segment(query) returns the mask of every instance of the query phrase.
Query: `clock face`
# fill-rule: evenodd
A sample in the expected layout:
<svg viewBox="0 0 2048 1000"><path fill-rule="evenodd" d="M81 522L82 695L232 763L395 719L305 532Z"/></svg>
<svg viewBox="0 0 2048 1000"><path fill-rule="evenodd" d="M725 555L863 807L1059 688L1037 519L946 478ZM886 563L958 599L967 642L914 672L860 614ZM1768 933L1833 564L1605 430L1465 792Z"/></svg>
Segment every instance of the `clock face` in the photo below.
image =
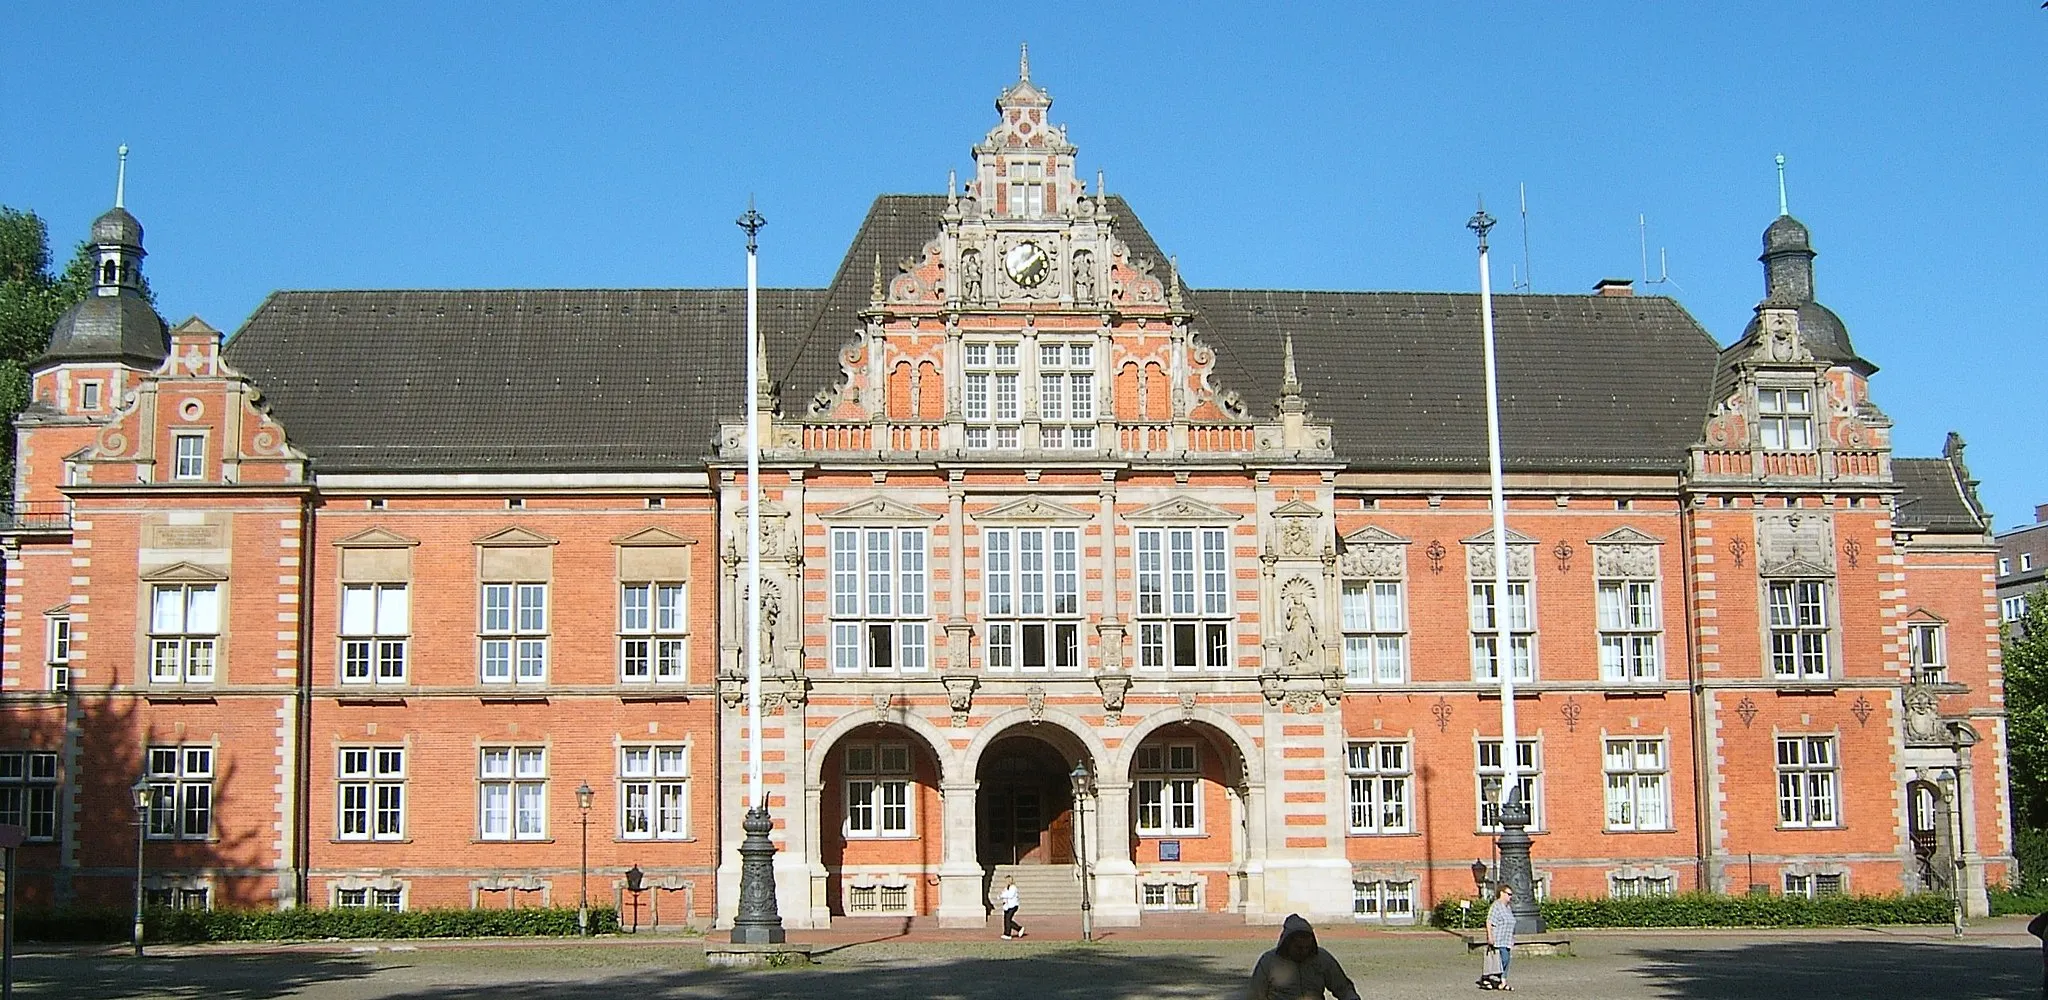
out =
<svg viewBox="0 0 2048 1000"><path fill-rule="evenodd" d="M1049 273L1049 257L1045 250L1035 243L1026 241L1014 246L1005 254L1004 261L1006 271L1010 278L1021 286L1030 287L1043 283Z"/></svg>

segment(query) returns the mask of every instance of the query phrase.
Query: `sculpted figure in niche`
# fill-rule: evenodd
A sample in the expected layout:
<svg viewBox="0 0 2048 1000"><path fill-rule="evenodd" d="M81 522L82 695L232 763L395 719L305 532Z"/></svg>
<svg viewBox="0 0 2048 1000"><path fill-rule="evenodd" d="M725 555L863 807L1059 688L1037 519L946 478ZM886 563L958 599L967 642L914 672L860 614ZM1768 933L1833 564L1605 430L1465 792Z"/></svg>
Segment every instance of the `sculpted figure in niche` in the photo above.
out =
<svg viewBox="0 0 2048 1000"><path fill-rule="evenodd" d="M979 252L975 250L968 250L963 252L961 259L962 277L962 299L971 302L979 302L983 296L981 260Z"/></svg>
<svg viewBox="0 0 2048 1000"><path fill-rule="evenodd" d="M1077 251L1073 260L1073 280L1074 296L1076 301L1092 301L1095 296L1095 280L1092 264L1092 256L1086 251Z"/></svg>
<svg viewBox="0 0 2048 1000"><path fill-rule="evenodd" d="M1281 639L1284 666L1290 669L1315 667L1319 649L1318 633L1310 603L1313 591L1305 582L1297 580L1290 583L1283 591L1283 630Z"/></svg>

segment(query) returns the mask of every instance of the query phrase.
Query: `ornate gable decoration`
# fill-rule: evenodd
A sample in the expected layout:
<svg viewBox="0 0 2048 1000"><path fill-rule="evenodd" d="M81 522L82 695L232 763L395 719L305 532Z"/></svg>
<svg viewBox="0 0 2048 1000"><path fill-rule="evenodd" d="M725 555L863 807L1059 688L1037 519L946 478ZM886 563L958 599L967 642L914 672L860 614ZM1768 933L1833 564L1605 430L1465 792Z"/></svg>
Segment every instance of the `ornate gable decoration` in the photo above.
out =
<svg viewBox="0 0 2048 1000"><path fill-rule="evenodd" d="M1835 559L1832 517L1824 513L1796 511L1768 512L1759 515L1756 522L1757 539L1756 562L1759 575L1782 577L1805 576L1834 576Z"/></svg>
<svg viewBox="0 0 2048 1000"><path fill-rule="evenodd" d="M971 517L978 523L1078 524L1092 520L1091 514L1041 496L1029 496L1000 504Z"/></svg>
<svg viewBox="0 0 2048 1000"><path fill-rule="evenodd" d="M1123 517L1126 522L1211 524L1242 520L1241 515L1190 497L1178 497L1149 506Z"/></svg>
<svg viewBox="0 0 2048 1000"><path fill-rule="evenodd" d="M1778 365L1812 365L1816 360L1800 334L1797 308L1764 305L1759 307L1761 322L1756 344L1746 360L1749 364Z"/></svg>
<svg viewBox="0 0 2048 1000"><path fill-rule="evenodd" d="M697 540L676 534L660 527L649 527L612 539L611 544L620 547L669 547L695 545Z"/></svg>
<svg viewBox="0 0 2048 1000"><path fill-rule="evenodd" d="M1624 526L1587 541L1593 547L1596 575L1602 577L1624 577L1653 578L1659 575L1658 548L1664 541L1630 526Z"/></svg>
<svg viewBox="0 0 2048 1000"><path fill-rule="evenodd" d="M1398 579L1405 577L1405 551L1411 541L1379 527L1369 525L1344 536L1344 550L1339 558L1339 569L1342 576L1352 578Z"/></svg>
<svg viewBox="0 0 2048 1000"><path fill-rule="evenodd" d="M939 521L941 515L878 494L835 510L818 515L819 520L832 523L861 523L884 524L927 523Z"/></svg>
<svg viewBox="0 0 2048 1000"><path fill-rule="evenodd" d="M1327 547L1326 534L1321 527L1322 510L1314 505L1295 499L1277 507L1269 513L1276 526L1274 549L1280 557L1291 559L1316 559Z"/></svg>
<svg viewBox="0 0 2048 1000"><path fill-rule="evenodd" d="M167 427L207 431L216 443L208 444L221 481L304 482L307 455L288 442L284 429L264 408L258 388L221 358L221 332L194 315L171 330L171 349L162 363L122 397L120 405L77 458L89 463L165 464L167 457L156 454L159 432Z"/></svg>
<svg viewBox="0 0 2048 1000"><path fill-rule="evenodd" d="M544 547L558 544L558 540L538 533L523 527L514 525L473 540L472 544L481 547Z"/></svg>
<svg viewBox="0 0 2048 1000"><path fill-rule="evenodd" d="M1480 534L1462 540L1466 548L1468 575L1471 579L1482 581L1496 577L1494 554L1494 532L1489 529ZM1507 533L1509 576L1516 579L1532 578L1534 550L1537 540L1510 528Z"/></svg>
<svg viewBox="0 0 2048 1000"><path fill-rule="evenodd" d="M371 527L332 542L336 548L405 548L420 545L419 541L380 527Z"/></svg>

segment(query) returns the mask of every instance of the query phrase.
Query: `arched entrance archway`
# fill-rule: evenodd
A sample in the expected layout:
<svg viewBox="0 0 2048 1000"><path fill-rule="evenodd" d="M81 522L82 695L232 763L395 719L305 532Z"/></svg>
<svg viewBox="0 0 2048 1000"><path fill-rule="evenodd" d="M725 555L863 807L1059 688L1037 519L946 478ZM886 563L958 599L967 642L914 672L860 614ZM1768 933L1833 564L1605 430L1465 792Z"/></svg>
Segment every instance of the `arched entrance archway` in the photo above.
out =
<svg viewBox="0 0 2048 1000"><path fill-rule="evenodd" d="M1009 865L1065 865L1075 863L1073 800L1069 775L1073 762L1050 743L1031 734L1006 734L988 746L978 766L977 861L986 868Z"/></svg>
<svg viewBox="0 0 2048 1000"><path fill-rule="evenodd" d="M1141 911L1237 912L1246 906L1247 847L1251 842L1250 763L1233 735L1206 721L1183 719L1158 725L1138 733L1123 757L1130 794L1129 856L1136 870L1137 901Z"/></svg>
<svg viewBox="0 0 2048 1000"><path fill-rule="evenodd" d="M846 730L826 748L819 772L817 841L825 874L825 907L830 916L908 916L935 913L939 901L931 888L943 860L944 826L940 790L943 771L937 752L920 734L902 725L878 721Z"/></svg>

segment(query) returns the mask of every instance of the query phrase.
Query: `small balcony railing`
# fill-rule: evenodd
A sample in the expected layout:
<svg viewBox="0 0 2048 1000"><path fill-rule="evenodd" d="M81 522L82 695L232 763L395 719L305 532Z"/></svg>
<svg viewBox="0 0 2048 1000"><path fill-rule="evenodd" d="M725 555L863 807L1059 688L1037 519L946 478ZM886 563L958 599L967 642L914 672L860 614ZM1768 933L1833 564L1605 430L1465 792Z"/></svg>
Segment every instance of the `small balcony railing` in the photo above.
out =
<svg viewBox="0 0 2048 1000"><path fill-rule="evenodd" d="M72 523L72 508L69 500L49 501L0 501L0 533L14 534L70 531Z"/></svg>

